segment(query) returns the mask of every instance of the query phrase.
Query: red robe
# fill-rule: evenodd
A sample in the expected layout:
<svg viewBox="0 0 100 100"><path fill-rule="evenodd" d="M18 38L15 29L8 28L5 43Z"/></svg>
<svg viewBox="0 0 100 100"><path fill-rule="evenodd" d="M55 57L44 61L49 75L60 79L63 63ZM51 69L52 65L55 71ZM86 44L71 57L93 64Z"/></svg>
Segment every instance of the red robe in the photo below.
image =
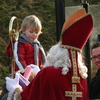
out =
<svg viewBox="0 0 100 100"><path fill-rule="evenodd" d="M72 87L71 78L72 77L70 69L69 71L66 75L62 75L61 73L62 69L61 71L62 68L54 68L53 66L51 67L47 67L42 69L37 75L31 83L27 86L26 86L21 94L22 98L21 100L72 100L72 97L65 97L65 91L72 91ZM81 77L80 81L81 82L76 84L77 86L77 92L82 92L82 97L77 97L76 100L89 100L88 90L87 86L87 82L86 79L82 79Z"/></svg>

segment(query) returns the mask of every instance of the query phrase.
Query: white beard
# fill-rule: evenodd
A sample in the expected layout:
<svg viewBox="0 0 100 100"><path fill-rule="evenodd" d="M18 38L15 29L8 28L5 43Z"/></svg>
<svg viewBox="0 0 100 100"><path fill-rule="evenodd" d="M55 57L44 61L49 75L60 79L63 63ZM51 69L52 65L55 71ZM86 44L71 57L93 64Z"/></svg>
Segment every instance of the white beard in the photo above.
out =
<svg viewBox="0 0 100 100"><path fill-rule="evenodd" d="M59 43L55 45L50 49L50 50L47 55L46 62L43 66L43 67L54 66L55 68L64 67L62 69L62 73L63 75L68 74L66 73L70 70L68 69L71 68L71 64L69 56L68 50L63 48L60 48L60 43Z"/></svg>

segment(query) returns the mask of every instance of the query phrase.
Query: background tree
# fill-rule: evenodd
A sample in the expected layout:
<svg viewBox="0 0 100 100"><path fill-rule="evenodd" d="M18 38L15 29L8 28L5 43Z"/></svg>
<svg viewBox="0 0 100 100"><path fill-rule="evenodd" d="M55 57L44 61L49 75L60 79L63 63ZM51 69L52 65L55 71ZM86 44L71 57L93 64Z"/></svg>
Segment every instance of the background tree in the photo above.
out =
<svg viewBox="0 0 100 100"><path fill-rule="evenodd" d="M50 47L56 43L56 39L55 34L56 36L55 29L56 31L55 26L56 28L55 21L55 5L53 0L0 0L0 79L1 81L4 80L5 76L4 73L5 71L6 75L9 74L8 71L8 67L11 63L9 56L8 58L5 52L6 47L8 42L9 42L9 34L8 30L9 26L9 22L12 16L16 16L18 20L19 24L19 26L21 25L22 21L23 20L25 16L34 14L35 15L41 20L43 28L42 30L43 34L41 36L40 34L39 40L44 48L46 52L50 49ZM3 82L0 82L0 86L2 83Z"/></svg>

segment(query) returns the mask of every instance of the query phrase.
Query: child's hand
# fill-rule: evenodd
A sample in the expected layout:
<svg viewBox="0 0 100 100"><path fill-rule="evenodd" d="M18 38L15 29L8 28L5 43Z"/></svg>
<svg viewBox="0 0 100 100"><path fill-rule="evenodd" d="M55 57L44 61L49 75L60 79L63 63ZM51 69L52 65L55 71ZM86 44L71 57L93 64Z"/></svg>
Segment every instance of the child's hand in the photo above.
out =
<svg viewBox="0 0 100 100"><path fill-rule="evenodd" d="M40 70L40 69L37 65L31 64L26 67L31 67L32 69L33 74L34 72L33 76L37 76L36 75Z"/></svg>
<svg viewBox="0 0 100 100"><path fill-rule="evenodd" d="M28 80L29 81L31 82L34 78L33 74L32 76L31 74Z"/></svg>

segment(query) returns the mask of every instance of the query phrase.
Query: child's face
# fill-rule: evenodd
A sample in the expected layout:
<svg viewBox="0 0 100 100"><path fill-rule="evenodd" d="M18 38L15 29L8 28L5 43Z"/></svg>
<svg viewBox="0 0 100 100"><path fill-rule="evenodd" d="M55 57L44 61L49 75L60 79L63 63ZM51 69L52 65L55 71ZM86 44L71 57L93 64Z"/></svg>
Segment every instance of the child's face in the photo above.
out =
<svg viewBox="0 0 100 100"><path fill-rule="evenodd" d="M32 41L38 40L37 39L39 35L39 33L35 31L31 28L29 28L27 29L24 31L23 30L24 35L25 33L27 37Z"/></svg>

